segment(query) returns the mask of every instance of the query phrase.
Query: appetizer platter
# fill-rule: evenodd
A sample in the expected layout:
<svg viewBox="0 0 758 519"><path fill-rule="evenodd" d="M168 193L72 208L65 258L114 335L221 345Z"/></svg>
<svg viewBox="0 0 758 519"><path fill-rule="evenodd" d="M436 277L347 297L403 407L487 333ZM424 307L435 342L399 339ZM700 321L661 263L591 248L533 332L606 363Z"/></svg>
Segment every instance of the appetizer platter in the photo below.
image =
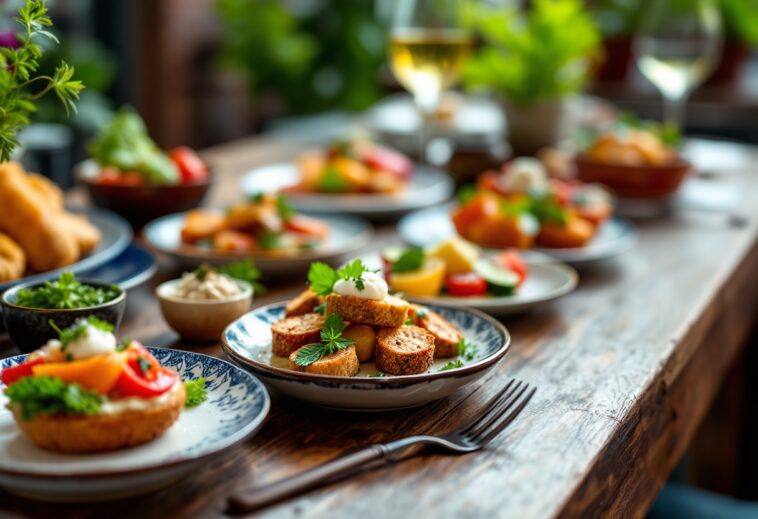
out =
<svg viewBox="0 0 758 519"><path fill-rule="evenodd" d="M166 216L153 221L144 228L143 237L152 248L181 260L187 264L199 264L205 262L219 263L251 257L265 274L276 274L306 270L312 260L333 260L357 250L368 242L373 233L371 226L359 218L343 216L307 216L294 210L282 195L258 193L246 201L232 206L224 211L199 210Z"/></svg>
<svg viewBox="0 0 758 519"><path fill-rule="evenodd" d="M480 248L457 237L452 237L426 249L394 247L383 250L379 259L375 256L364 259L370 268L380 266L391 291L402 294L408 300L420 303L475 308L497 316L519 313L536 307L558 298L572 291L577 286L578 274L570 267L560 263L548 256L533 252L526 256L515 249L508 249L495 253L484 254Z"/></svg>
<svg viewBox="0 0 758 519"><path fill-rule="evenodd" d="M398 152L365 140L344 140L334 142L324 150L305 153L294 163L272 164L249 172L242 180L242 190L250 196L263 191L271 193L280 192L286 193L293 206L301 210L315 212L342 212L378 219L396 216L412 210L430 206L448 200L453 191L453 183L445 173L429 167L414 164L409 158Z"/></svg>
<svg viewBox="0 0 758 519"><path fill-rule="evenodd" d="M475 185L462 190L457 204L433 208L412 213L401 220L398 229L401 236L406 242L419 247L433 245L455 235L489 249L516 248L537 250L574 265L601 261L625 252L636 242L636 233L629 222L612 217L613 203L608 193L598 185L567 181L549 177L547 169L538 159L520 158L505 164L502 170L482 173Z"/></svg>
<svg viewBox="0 0 758 519"><path fill-rule="evenodd" d="M161 150L149 136L144 122L136 112L128 107L123 107L89 145L90 159L78 165L76 169L76 178L84 186L95 205L109 209L121 215L135 225L140 226L157 217L194 208L200 205L212 182L211 168L191 149L183 146L166 151Z"/></svg>
<svg viewBox="0 0 758 519"><path fill-rule="evenodd" d="M0 411L0 485L13 492L51 500L100 500L142 493L167 485L196 468L202 459L226 449L243 440L258 429L269 410L269 398L263 385L252 376L224 361L194 353L145 347L136 341L117 342L110 325L90 316L77 322L71 327L59 330L59 338L49 341L30 354L0 360L0 377L4 407Z"/></svg>
<svg viewBox="0 0 758 519"><path fill-rule="evenodd" d="M64 207L62 191L48 179L40 175L25 172L19 164L12 162L0 163L0 292L20 282L32 282L54 277L64 270L79 272L104 264L125 250L132 238L131 230L126 222L114 214L103 211L74 212Z"/></svg>
<svg viewBox="0 0 758 519"><path fill-rule="evenodd" d="M511 338L502 324L475 310L429 305L414 305L399 297L390 295L388 285L381 274L366 267L361 260L356 260L336 270L321 262L312 263L308 276L309 287L291 301L258 308L231 324L222 335L223 347L232 359L254 372L266 383L292 397L330 407L358 410L396 409L420 405L449 395L486 374L507 352Z"/></svg>

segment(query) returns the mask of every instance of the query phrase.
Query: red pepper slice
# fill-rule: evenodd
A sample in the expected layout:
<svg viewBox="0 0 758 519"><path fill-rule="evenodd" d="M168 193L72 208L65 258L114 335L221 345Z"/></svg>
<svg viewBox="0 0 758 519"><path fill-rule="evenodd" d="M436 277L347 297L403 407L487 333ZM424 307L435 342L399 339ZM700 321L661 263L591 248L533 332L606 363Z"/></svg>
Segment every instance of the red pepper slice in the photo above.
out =
<svg viewBox="0 0 758 519"><path fill-rule="evenodd" d="M42 358L37 358L15 366L10 367L3 369L0 373L0 379L7 387L22 378L32 375L32 370L33 366L44 363L46 361Z"/></svg>

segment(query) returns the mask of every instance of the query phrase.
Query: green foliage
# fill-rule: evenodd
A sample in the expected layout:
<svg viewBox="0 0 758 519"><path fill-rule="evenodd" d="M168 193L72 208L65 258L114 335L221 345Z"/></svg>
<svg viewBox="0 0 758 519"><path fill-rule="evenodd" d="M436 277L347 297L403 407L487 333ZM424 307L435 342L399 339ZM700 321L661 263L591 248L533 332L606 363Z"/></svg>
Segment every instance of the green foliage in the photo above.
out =
<svg viewBox="0 0 758 519"><path fill-rule="evenodd" d="M321 342L307 345L298 350L295 361L300 366L308 366L324 357L332 354L353 344L352 340L342 337L342 333L345 327L343 318L338 314L332 314L327 317L323 328L320 335Z"/></svg>
<svg viewBox="0 0 758 519"><path fill-rule="evenodd" d="M644 12L640 7L641 0L592 0L588 2L589 12L599 28L603 36L609 38L625 35L630 36L638 29L641 17Z"/></svg>
<svg viewBox="0 0 758 519"><path fill-rule="evenodd" d="M222 46L219 59L220 67L242 72L250 79L253 96L258 99L269 94L280 96L289 113L310 113L337 108L356 110L368 107L378 99L381 93L379 85L379 71L385 60L385 32L375 18L373 10L374 0L332 0L313 2L309 9L299 3L276 0L216 0L216 8L222 27Z"/></svg>
<svg viewBox="0 0 758 519"><path fill-rule="evenodd" d="M334 285L339 279L348 280L353 280L359 290L363 290L363 285L362 274L368 270L360 259L357 259L337 270L332 269L330 266L322 262L315 262L311 264L308 275L309 285L313 291L322 296L326 296L331 293Z"/></svg>
<svg viewBox="0 0 758 519"><path fill-rule="evenodd" d="M266 289L264 285L260 283L261 273L255 264L250 258L232 262L216 267L217 272L228 276L232 278L247 282L253 286L256 295L261 295L265 293Z"/></svg>
<svg viewBox="0 0 758 519"><path fill-rule="evenodd" d="M97 414L105 398L97 394L82 388L76 384L68 384L59 379L45 376L32 376L22 378L5 389L5 394L9 400L9 407L17 407L23 420L30 420L39 414L52 415L62 414L73 415L88 415Z"/></svg>
<svg viewBox="0 0 758 519"><path fill-rule="evenodd" d="M74 274L70 272L63 272L57 280L47 282L36 288L19 290L15 304L26 308L45 309L73 309L86 308L101 305L116 298L120 293L120 289L115 286L104 289L83 284L77 280Z"/></svg>
<svg viewBox="0 0 758 519"><path fill-rule="evenodd" d="M22 27L22 31L18 36L21 46L16 49L0 47L0 162L9 160L12 152L19 144L17 137L19 131L30 122L30 117L36 110L36 101L52 91L61 102L67 114L76 111L75 103L84 87L81 81L73 79L74 69L65 62L61 62L55 66L52 75L42 75L37 73L44 50L38 41L48 39L58 44L58 39L47 29L52 27L52 21L47 14L47 7L42 0L27 0L26 5L19 10L19 17L15 19Z"/></svg>
<svg viewBox="0 0 758 519"><path fill-rule="evenodd" d="M758 46L758 3L754 0L718 0L720 4L726 36L734 38L750 46Z"/></svg>
<svg viewBox="0 0 758 519"><path fill-rule="evenodd" d="M395 273L412 272L421 269L423 264L425 255L423 249L419 248L409 248L402 253L398 259L391 264L391 272Z"/></svg>
<svg viewBox="0 0 758 519"><path fill-rule="evenodd" d="M207 391L205 388L206 379L202 377L192 381L188 381L184 382L186 394L185 407L190 408L196 407L206 401L208 397Z"/></svg>
<svg viewBox="0 0 758 519"><path fill-rule="evenodd" d="M505 8L497 9L480 5L473 15L473 27L480 32L485 44L471 59L464 72L464 83L470 89L486 88L501 94L515 104L525 105L558 99L566 95L580 91L587 82L590 62L600 51L600 33L580 0L534 0L531 10L527 12Z"/></svg>

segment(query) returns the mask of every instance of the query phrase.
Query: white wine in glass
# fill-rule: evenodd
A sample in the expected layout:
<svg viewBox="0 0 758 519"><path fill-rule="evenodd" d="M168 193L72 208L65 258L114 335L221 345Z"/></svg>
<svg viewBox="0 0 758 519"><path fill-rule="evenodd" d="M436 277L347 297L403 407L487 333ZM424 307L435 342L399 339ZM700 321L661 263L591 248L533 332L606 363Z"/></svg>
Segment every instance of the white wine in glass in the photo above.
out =
<svg viewBox="0 0 758 519"><path fill-rule="evenodd" d="M637 65L641 72L661 93L664 99L664 120L668 124L681 129L683 125L683 110L689 94L712 73L720 56L722 42L720 14L713 0L654 0L648 1L640 32L635 41L634 48Z"/></svg>
<svg viewBox="0 0 758 519"><path fill-rule="evenodd" d="M427 127L437 110L443 93L458 82L463 68L473 46L473 36L463 27L464 9L468 0L394 0L390 35L389 54L391 68L398 82L412 94L421 116L422 124L419 137L421 146L420 159L426 161Z"/></svg>

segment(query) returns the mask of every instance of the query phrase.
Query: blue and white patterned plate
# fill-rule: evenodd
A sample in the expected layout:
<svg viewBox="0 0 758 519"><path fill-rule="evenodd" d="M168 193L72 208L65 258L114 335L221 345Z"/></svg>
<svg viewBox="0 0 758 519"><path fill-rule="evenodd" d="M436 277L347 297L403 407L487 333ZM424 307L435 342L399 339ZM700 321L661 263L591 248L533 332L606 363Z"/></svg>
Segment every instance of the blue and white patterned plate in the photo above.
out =
<svg viewBox="0 0 758 519"><path fill-rule="evenodd" d="M226 361L196 353L158 348L149 348L162 365L175 369L184 381L205 377L208 400L196 408L184 410L175 424L156 440L140 446L106 453L79 455L48 452L37 447L21 433L10 412L4 406L6 398L0 395L0 486L16 493L42 499L62 501L102 500L138 494L165 486L198 467L202 460L242 441L259 429L269 410L270 402L266 389L258 379ZM25 354L0 361L0 369L24 362Z"/></svg>
<svg viewBox="0 0 758 519"><path fill-rule="evenodd" d="M428 372L415 375L374 377L378 373L373 363L363 363L359 374L354 377L338 377L299 372L289 369L289 360L271 354L271 324L284 317L284 302L255 309L231 324L224 332L222 338L224 350L236 362L252 371L268 385L290 396L323 406L355 410L380 410L397 409L415 406L448 396L458 389L482 377L504 357L510 345L510 335L503 325L485 314L475 310L427 305L460 329L468 343L475 346L476 352L471 359L437 359ZM461 360L464 365L459 368L441 370L447 362Z"/></svg>

